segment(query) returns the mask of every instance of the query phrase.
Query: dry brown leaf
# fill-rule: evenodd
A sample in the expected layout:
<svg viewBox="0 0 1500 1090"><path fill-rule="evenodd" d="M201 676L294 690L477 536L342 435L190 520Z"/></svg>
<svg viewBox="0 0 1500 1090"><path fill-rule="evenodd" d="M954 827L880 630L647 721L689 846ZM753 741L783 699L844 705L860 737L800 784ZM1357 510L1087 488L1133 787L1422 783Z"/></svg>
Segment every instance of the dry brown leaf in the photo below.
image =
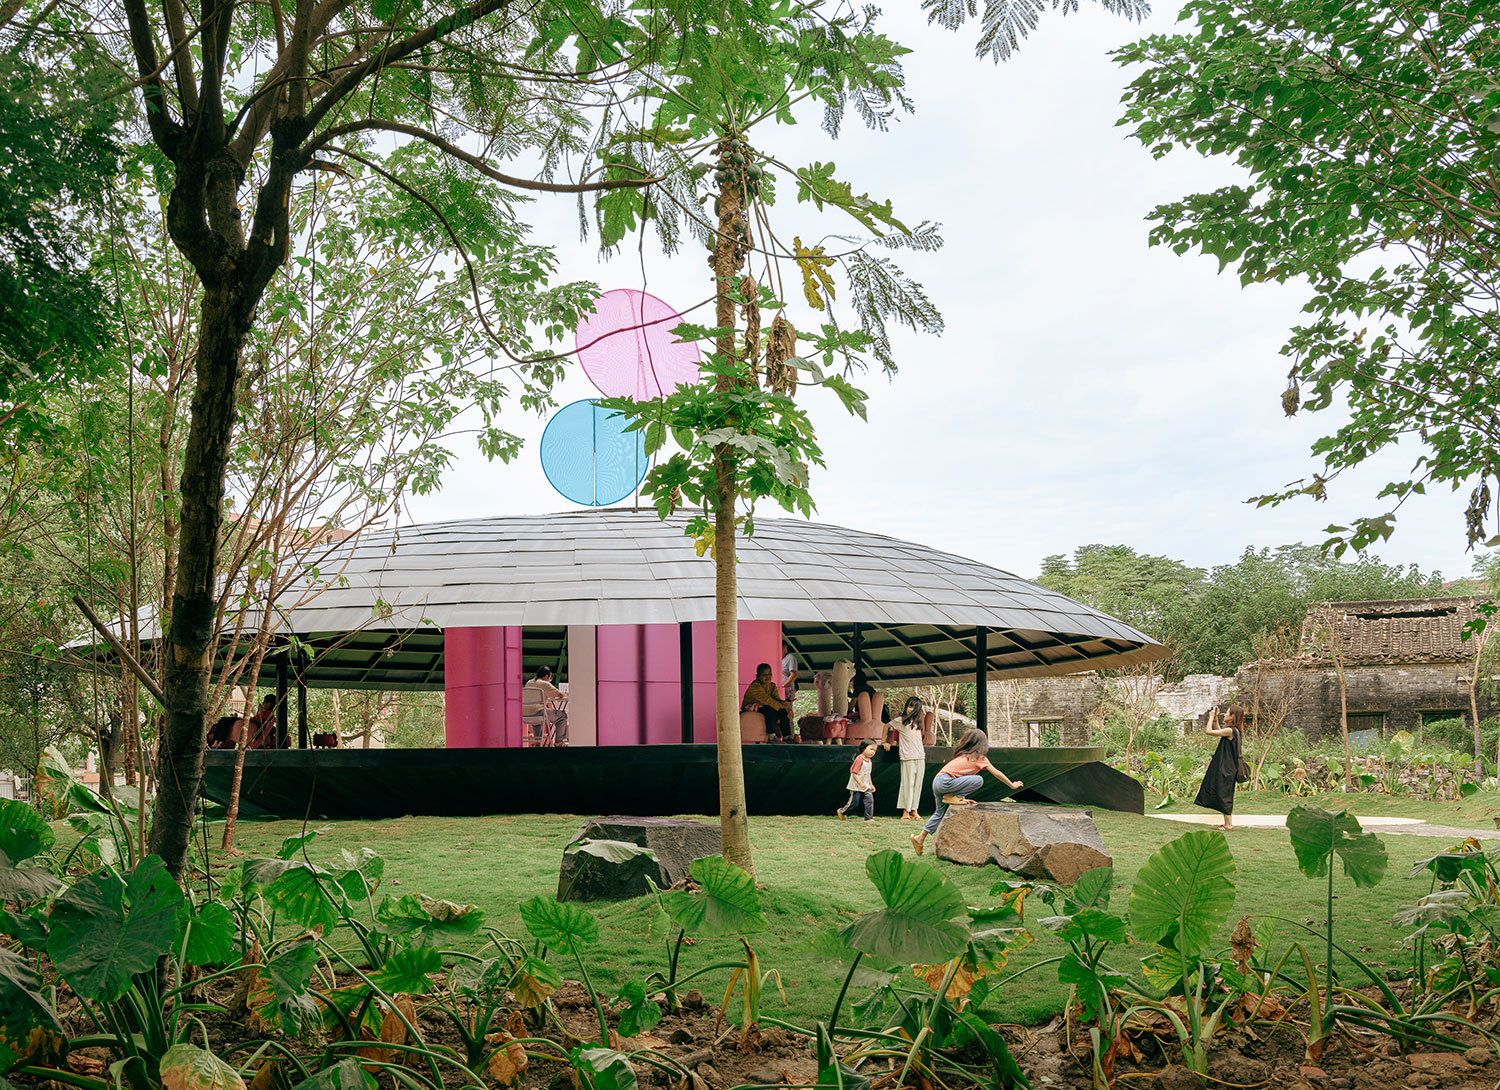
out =
<svg viewBox="0 0 1500 1090"><path fill-rule="evenodd" d="M249 1086L249 1090L271 1090L277 1067L277 1059L268 1059L260 1064Z"/></svg>
<svg viewBox="0 0 1500 1090"><path fill-rule="evenodd" d="M1231 936L1231 944L1234 960L1242 974L1249 974L1251 961L1256 944L1248 916L1244 916L1236 925Z"/></svg>
<svg viewBox="0 0 1500 1090"><path fill-rule="evenodd" d="M961 1000L972 988L975 981L985 974L966 962L958 967L949 983L945 998L951 1001ZM949 962L941 965L914 967L914 975L921 979L934 991L941 985L953 963Z"/></svg>
<svg viewBox="0 0 1500 1090"><path fill-rule="evenodd" d="M487 1042L497 1038L495 1051L491 1053L487 1066L487 1072L491 1078L501 1085L509 1086L517 1082L526 1070L528 1059L523 1045L504 1032L500 1032L487 1037Z"/></svg>

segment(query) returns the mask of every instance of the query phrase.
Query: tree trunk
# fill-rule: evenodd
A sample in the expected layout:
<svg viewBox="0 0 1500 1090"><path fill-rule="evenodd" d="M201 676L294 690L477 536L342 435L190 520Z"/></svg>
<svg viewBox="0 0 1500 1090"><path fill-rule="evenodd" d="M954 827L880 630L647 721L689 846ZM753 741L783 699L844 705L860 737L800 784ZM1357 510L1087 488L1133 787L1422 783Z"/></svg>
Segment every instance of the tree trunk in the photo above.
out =
<svg viewBox="0 0 1500 1090"><path fill-rule="evenodd" d="M721 831L724 858L753 874L746 804L739 714L737 605L735 495L733 469L726 451L722 448L716 460L719 465L719 505L715 520L716 628L716 680L717 746Z"/></svg>
<svg viewBox="0 0 1500 1090"><path fill-rule="evenodd" d="M1335 657L1335 667L1339 686L1341 726L1344 754L1345 786L1347 790L1352 789L1352 764L1347 717L1347 689L1344 668L1341 660Z"/></svg>
<svg viewBox="0 0 1500 1090"><path fill-rule="evenodd" d="M736 541L738 488L732 450L726 443L715 451L714 527L716 670L717 751L723 855L727 860L753 874L745 794L739 713ZM723 331L716 340L716 352L724 363L735 361L735 308L732 296L736 274L742 261L740 220L743 192L739 184L728 181L719 188L718 227L713 257L716 299L716 326ZM719 145L720 168L727 166L732 144L726 137ZM733 389L737 381L724 374L718 378L718 390Z"/></svg>
<svg viewBox="0 0 1500 1090"><path fill-rule="evenodd" d="M221 531L225 473L235 413L235 398L242 342L253 303L244 299L245 290L237 285L205 286L195 364L195 385L180 488L179 556L167 639L164 684L166 706L157 806L151 831L150 849L164 860L169 873L180 882L185 871L206 746L206 715L213 654L212 638L217 610L216 573Z"/></svg>
<svg viewBox="0 0 1500 1090"><path fill-rule="evenodd" d="M1477 707L1477 690L1484 652L1488 637L1488 630L1475 636L1477 643L1468 691L1476 768L1476 782L1482 782L1484 778L1481 725Z"/></svg>

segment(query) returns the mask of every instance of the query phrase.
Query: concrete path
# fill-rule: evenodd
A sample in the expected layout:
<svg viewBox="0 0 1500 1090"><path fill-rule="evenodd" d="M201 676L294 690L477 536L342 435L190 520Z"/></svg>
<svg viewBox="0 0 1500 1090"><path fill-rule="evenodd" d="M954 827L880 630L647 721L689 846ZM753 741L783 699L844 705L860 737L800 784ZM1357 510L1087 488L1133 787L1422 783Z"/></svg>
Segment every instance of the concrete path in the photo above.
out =
<svg viewBox="0 0 1500 1090"><path fill-rule="evenodd" d="M1500 839L1500 829L1469 829L1428 823L1420 819L1379 815L1357 816L1362 829L1384 835L1392 834L1415 835L1460 840L1470 837L1478 839ZM1234 821L1235 828L1285 828L1286 816L1274 814L1235 814ZM1222 819L1215 814L1150 814L1146 816L1159 819L1199 825L1219 825Z"/></svg>

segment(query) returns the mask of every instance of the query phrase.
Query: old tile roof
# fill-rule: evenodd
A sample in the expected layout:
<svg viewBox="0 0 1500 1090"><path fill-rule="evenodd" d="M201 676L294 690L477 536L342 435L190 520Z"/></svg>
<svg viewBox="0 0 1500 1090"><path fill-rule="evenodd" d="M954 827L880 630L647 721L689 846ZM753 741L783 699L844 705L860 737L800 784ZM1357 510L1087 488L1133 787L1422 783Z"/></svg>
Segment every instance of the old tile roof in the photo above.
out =
<svg viewBox="0 0 1500 1090"><path fill-rule="evenodd" d="M1418 599L1327 603L1310 610L1302 628L1301 652L1308 665L1330 663L1335 650L1341 653L1345 665L1456 663L1472 660L1476 646L1463 638L1465 626L1477 617L1476 605L1488 600L1486 596L1455 596Z"/></svg>

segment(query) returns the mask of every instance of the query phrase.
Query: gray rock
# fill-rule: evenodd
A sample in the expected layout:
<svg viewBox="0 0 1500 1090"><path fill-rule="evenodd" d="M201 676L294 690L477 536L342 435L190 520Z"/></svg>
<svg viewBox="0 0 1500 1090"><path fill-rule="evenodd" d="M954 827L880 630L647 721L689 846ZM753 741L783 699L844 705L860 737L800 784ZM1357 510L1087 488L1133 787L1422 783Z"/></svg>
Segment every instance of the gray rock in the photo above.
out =
<svg viewBox="0 0 1500 1090"><path fill-rule="evenodd" d="M559 871L558 900L616 900L632 898L651 892L647 878L665 888L687 877L692 860L722 853L720 828L713 825L678 819L618 816L588 820L575 839L624 841L651 850L656 859L640 856L616 863L582 852L564 856Z"/></svg>
<svg viewBox="0 0 1500 1090"><path fill-rule="evenodd" d="M1112 860L1088 811L1061 810L1050 806L1003 802L949 807L936 833L934 849L938 857L953 862L977 866L992 862L1023 877L1049 880L1064 884L1075 883L1082 874L1093 868L1112 865Z"/></svg>

